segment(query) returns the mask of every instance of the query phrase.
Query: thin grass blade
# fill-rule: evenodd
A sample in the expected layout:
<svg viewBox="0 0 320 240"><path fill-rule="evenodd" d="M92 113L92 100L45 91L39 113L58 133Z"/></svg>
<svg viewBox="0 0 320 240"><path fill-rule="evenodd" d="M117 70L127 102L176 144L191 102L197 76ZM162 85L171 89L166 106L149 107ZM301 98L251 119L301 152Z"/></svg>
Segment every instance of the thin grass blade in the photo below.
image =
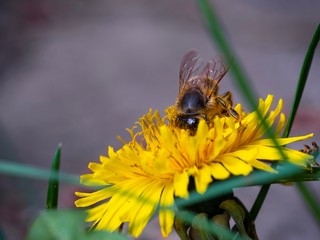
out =
<svg viewBox="0 0 320 240"><path fill-rule="evenodd" d="M212 5L210 4L208 0L198 0L197 2L201 13L207 25L208 31L211 37L214 41L217 46L221 51L223 53L224 57L229 64L231 64L230 69L233 74L239 89L243 94L252 109L257 109L257 103L254 89L252 88L253 84L250 84L249 79L246 75L239 61L234 53L235 53L232 48L224 34L223 30L215 12Z"/></svg>
<svg viewBox="0 0 320 240"><path fill-rule="evenodd" d="M320 40L320 23L316 30L312 39L305 57L298 82L293 104L291 110L283 135L283 137L288 137L290 133L292 125L294 121L300 102L308 76L311 66L315 50ZM266 197L270 187L270 185L263 185L256 199L250 212L253 219L257 219L256 218L259 212ZM307 196L312 196L310 192L308 193L308 189L304 186L302 188L303 183L300 183L298 187L305 200L312 199ZM320 216L320 208L318 207L317 211L313 213ZM309 206L313 206L312 202L315 201L314 199L309 201Z"/></svg>
<svg viewBox="0 0 320 240"><path fill-rule="evenodd" d="M58 205L59 184L59 179L56 178L56 174L58 174L59 173L60 165L61 152L62 144L59 144L54 155L53 161L52 161L50 177L48 183L47 197L47 201L46 203L47 209L56 209Z"/></svg>
<svg viewBox="0 0 320 240"><path fill-rule="evenodd" d="M13 176L20 177L35 179L44 180L48 181L48 176L50 176L50 171L36 167L31 166L23 164L15 163L13 161L2 159L0 159L0 173ZM54 179L58 180L59 178L60 182L63 182L68 183L74 185L81 186L83 187L79 180L79 176L75 175L67 174L68 173L59 172L59 177L57 173L52 173L51 177Z"/></svg>
<svg viewBox="0 0 320 240"><path fill-rule="evenodd" d="M288 137L290 133L296 114L304 91L305 84L306 84L309 73L312 63L315 51L318 44L320 40L320 24L319 24L315 32L311 41L307 52L303 63L298 82L297 88L295 93L294 100L288 120L283 135L283 137Z"/></svg>
<svg viewBox="0 0 320 240"><path fill-rule="evenodd" d="M227 62L232 63L230 68L238 85L238 88L243 94L249 104L253 109L257 109L255 92L250 83L248 78L245 73L240 63L235 55L233 50L227 39L223 33L222 27L220 25L213 8L210 4L208 0L198 0L197 2L202 15L206 21L209 32L213 40L223 53L225 58L226 58ZM260 118L262 124L266 129L266 134L272 139L274 139L275 146L278 146L280 153L285 160L285 156L280 149L275 137L274 131L268 127L265 120L262 115L258 110L257 113ZM254 208L257 214L268 192L270 186L263 186L258 196L259 200Z"/></svg>

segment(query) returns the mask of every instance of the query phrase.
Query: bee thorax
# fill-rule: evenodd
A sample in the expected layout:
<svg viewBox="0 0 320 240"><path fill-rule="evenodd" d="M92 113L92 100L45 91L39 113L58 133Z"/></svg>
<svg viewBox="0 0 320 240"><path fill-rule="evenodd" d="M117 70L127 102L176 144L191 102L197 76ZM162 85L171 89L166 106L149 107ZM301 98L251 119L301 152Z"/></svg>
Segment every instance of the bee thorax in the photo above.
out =
<svg viewBox="0 0 320 240"><path fill-rule="evenodd" d="M194 89L185 93L180 102L180 107L183 112L187 114L197 113L199 110L204 109L206 105L206 101L203 95L199 90L195 89Z"/></svg>

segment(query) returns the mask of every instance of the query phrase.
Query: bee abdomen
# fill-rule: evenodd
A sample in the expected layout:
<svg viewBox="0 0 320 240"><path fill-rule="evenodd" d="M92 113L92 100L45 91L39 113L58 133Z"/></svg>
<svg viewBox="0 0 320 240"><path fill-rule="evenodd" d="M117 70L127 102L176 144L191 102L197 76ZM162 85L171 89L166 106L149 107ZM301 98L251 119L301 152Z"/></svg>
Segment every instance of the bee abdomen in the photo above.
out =
<svg viewBox="0 0 320 240"><path fill-rule="evenodd" d="M198 118L195 116L183 115L179 115L181 116L177 116L175 124L180 128L187 130L189 130L193 133L195 133L197 129L199 122L199 118Z"/></svg>

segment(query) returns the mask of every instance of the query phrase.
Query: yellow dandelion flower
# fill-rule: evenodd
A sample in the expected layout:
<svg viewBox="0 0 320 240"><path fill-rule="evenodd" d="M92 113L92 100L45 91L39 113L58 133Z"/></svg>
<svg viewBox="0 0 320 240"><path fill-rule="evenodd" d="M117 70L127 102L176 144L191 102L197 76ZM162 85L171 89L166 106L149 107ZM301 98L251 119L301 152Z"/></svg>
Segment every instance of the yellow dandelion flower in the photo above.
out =
<svg viewBox="0 0 320 240"><path fill-rule="evenodd" d="M161 118L158 112L150 110L137 124L130 132L132 139L116 152L111 146L108 150L108 157L102 155L99 163L90 163L89 168L93 173L81 175L81 182L86 185L101 186L101 190L90 193L75 192L80 197L75 203L77 207L86 207L93 206L88 212L87 221L93 222L93 226L99 230L116 231L124 223L128 223L128 232L135 237L139 236L159 206L159 219L162 235L167 238L172 229L174 218L174 197L188 198L188 186L190 177L194 178L196 192L204 193L209 185L213 180L223 180L233 175L247 175L255 169L272 172L277 172L265 162L282 160L284 156L293 163L302 165L312 157L304 153L286 147L287 144L312 137L312 134L302 136L286 138L276 138L277 145L281 148L281 154L272 139L264 138L266 130L256 111L249 113L243 111L239 103L235 108L240 117L240 121L231 116L215 117L209 127L205 120L200 120L196 133L191 135L185 130L177 128L173 123L174 116L173 107L167 108L165 117ZM268 126L275 128L278 134L284 126L285 116L281 111L283 103L281 99L274 110L270 111L274 96L270 95L264 100L260 99L258 108ZM141 131L133 130L140 125Z"/></svg>

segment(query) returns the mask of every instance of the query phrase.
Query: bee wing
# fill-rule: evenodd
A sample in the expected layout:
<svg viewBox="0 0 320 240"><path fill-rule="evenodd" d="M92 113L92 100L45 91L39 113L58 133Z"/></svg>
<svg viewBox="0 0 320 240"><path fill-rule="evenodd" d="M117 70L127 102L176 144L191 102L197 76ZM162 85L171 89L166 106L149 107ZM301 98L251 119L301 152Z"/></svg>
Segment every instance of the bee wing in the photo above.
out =
<svg viewBox="0 0 320 240"><path fill-rule="evenodd" d="M208 61L205 67L204 67L202 75L203 75L212 80L217 81L217 85L228 71L228 68L224 63L222 59L217 59L219 60L212 60Z"/></svg>
<svg viewBox="0 0 320 240"><path fill-rule="evenodd" d="M204 85L203 88L209 91L215 87L220 81L226 73L228 69L223 62L222 59L216 60L211 60L207 62L200 58L199 53L195 50L190 50L183 58L181 64L179 76L179 92L183 92L184 88L189 85Z"/></svg>
<svg viewBox="0 0 320 240"><path fill-rule="evenodd" d="M202 58L201 60L199 53L195 50L191 50L183 57L180 68L179 77L179 92L182 92L183 90L190 81L194 81L196 79L192 78L195 76L199 76L202 69L203 71L204 62ZM197 83L193 83L191 84L195 84Z"/></svg>

